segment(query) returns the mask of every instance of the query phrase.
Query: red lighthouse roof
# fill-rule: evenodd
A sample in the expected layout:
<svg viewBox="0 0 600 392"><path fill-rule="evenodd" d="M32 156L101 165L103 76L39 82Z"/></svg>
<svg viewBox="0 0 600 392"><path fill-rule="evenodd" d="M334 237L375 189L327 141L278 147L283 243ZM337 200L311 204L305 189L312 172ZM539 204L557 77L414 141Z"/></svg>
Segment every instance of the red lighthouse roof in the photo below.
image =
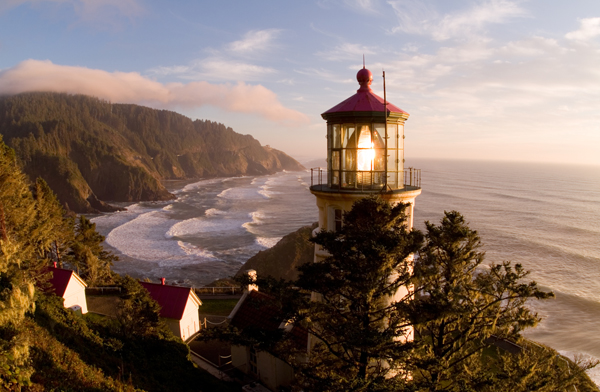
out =
<svg viewBox="0 0 600 392"><path fill-rule="evenodd" d="M367 69L363 68L357 72L357 80L360 86L356 94L350 97L322 114L325 116L329 114L345 112L385 112L384 99L373 93L370 86L373 78L371 72ZM407 115L409 114L391 103L387 102L387 108L389 112L401 113Z"/></svg>

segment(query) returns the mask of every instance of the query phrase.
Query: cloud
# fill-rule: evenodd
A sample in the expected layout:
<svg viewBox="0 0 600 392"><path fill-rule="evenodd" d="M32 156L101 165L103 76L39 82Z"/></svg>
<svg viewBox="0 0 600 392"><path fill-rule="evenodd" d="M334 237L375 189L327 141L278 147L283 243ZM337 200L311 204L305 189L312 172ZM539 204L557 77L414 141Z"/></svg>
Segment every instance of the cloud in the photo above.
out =
<svg viewBox="0 0 600 392"><path fill-rule="evenodd" d="M66 5L72 7L77 16L83 21L95 21L101 19L108 22L107 18L116 17L130 17L128 18L139 17L145 13L145 9L139 4L138 0L3 0L0 6L0 12L6 11L24 4L28 4L32 6L51 5Z"/></svg>
<svg viewBox="0 0 600 392"><path fill-rule="evenodd" d="M246 55L253 54L257 52L264 52L269 50L273 47L275 38L280 34L281 30L277 29L267 29L265 30L254 30L247 32L241 40L235 41L227 45L227 49L234 54L239 55Z"/></svg>
<svg viewBox="0 0 600 392"><path fill-rule="evenodd" d="M191 80L205 80L203 79L230 81L263 81L278 72L273 68L259 65L248 62L248 58L272 50L275 46L274 41L281 31L277 29L267 29L265 30L253 30L246 33L243 38L225 45L220 50L211 48L207 49L208 57L194 60L186 65L163 66L153 68L147 71L149 75L164 76L175 76L182 79Z"/></svg>
<svg viewBox="0 0 600 392"><path fill-rule="evenodd" d="M579 19L580 25L579 30L567 33L565 36L568 39L573 40L577 40L581 41L588 40L595 37L600 35L600 16L595 18L589 18Z"/></svg>
<svg viewBox="0 0 600 392"><path fill-rule="evenodd" d="M416 0L394 0L388 2L394 10L399 21L399 25L391 30L394 32L402 32L413 34L430 36L437 41L442 41L454 38L468 38L479 33L489 24L503 23L514 17L523 17L527 12L514 1L506 0L487 0L479 2L469 9L451 13L441 14L432 6L424 1Z"/></svg>
<svg viewBox="0 0 600 392"><path fill-rule="evenodd" d="M347 7L356 11L360 13L368 12L369 13L375 13L378 1L379 0L318 0L317 5L322 8L327 9L333 8L337 8L341 5Z"/></svg>
<svg viewBox="0 0 600 392"><path fill-rule="evenodd" d="M263 80L270 75L277 73L275 69L269 67L265 67L249 63L217 56L193 61L187 65L183 66L166 66L158 67L148 70L148 74L160 76L175 76L182 79L193 80L204 79L234 81L259 81Z"/></svg>
<svg viewBox="0 0 600 392"><path fill-rule="evenodd" d="M231 112L254 114L275 122L290 125L294 125L309 122L307 116L297 111L284 107L279 101L275 93L261 85L249 85L242 82L235 84L213 84L203 81L186 83L171 83L163 84L149 79L137 73L111 72L81 67L56 65L49 61L26 60L11 68L0 71L0 90L5 94L15 94L34 91L48 91L91 95L114 102L135 103L168 108L178 107L193 108L209 105Z"/></svg>

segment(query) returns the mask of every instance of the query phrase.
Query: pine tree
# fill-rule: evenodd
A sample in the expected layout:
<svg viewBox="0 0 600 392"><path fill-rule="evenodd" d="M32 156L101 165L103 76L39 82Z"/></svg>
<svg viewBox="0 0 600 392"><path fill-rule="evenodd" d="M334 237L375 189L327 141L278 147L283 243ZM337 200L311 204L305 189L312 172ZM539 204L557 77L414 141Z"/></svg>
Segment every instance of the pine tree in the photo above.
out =
<svg viewBox="0 0 600 392"><path fill-rule="evenodd" d="M426 242L417 259L414 268L415 300L403 304L405 313L409 313L417 331L416 349L411 358L413 369L413 385L420 391L493 391L502 390L521 391L550 390L567 385L567 377L560 377L562 373L541 350L529 350L518 355L504 352L493 343L505 339L515 342L522 341L520 334L523 330L537 324L541 318L526 307L526 301L533 298L542 299L553 297L552 293L541 291L535 282L525 280L529 273L520 265L505 262L487 267L483 265L485 253L481 251L481 241L477 232L469 228L462 215L456 211L446 212L439 226L426 222ZM536 384L535 379L544 381Z"/></svg>
<svg viewBox="0 0 600 392"><path fill-rule="evenodd" d="M96 231L96 225L84 216L80 214L75 229L75 237L71 244L71 248L69 254L69 260L78 270L80 275L87 281L88 285L92 286L111 283L113 280L111 269L113 262L118 260L118 257L103 248L102 243L106 238Z"/></svg>
<svg viewBox="0 0 600 392"><path fill-rule="evenodd" d="M323 248L331 255L321 262L305 264L300 269L300 276L295 285L302 290L316 293L317 300L307 303L305 308L298 309L298 314L307 316L304 323L315 340L307 362L300 365L301 385L307 390L349 391L376 390L383 388L398 388L405 383L407 375L404 365L412 343L406 338L411 334L410 321L398 310L402 302L390 301L398 290L409 285L411 274L410 256L419 249L423 237L418 231L407 231L404 203L393 206L379 198L371 197L356 202L351 210L344 215L344 224L340 231L321 231L312 240Z"/></svg>
<svg viewBox="0 0 600 392"><path fill-rule="evenodd" d="M117 314L117 319L119 323L121 332L125 336L131 338L146 338L156 336L164 337L167 336L172 336L165 324L160 318L160 307L157 302L152 299L148 291L136 280L128 276L121 277L120 284L123 290Z"/></svg>
<svg viewBox="0 0 600 392"><path fill-rule="evenodd" d="M27 385L31 371L28 362L30 344L23 330L23 321L26 313L34 309L34 286L22 269L22 263L33 255L33 247L31 242L27 241L27 230L34 215L34 204L25 178L16 165L14 154L0 139L0 390L18 389L20 385Z"/></svg>

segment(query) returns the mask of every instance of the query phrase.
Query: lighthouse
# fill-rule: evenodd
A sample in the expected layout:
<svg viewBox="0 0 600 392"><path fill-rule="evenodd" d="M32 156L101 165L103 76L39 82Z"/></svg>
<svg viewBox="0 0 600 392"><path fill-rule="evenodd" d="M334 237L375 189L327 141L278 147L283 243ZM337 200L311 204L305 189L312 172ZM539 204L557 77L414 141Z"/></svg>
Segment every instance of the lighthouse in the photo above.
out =
<svg viewBox="0 0 600 392"><path fill-rule="evenodd" d="M404 125L409 116L407 112L386 101L384 83L384 98L379 97L371 89L373 74L363 66L357 73L359 88L355 94L323 113L322 117L327 123L327 169L312 169L311 175L312 179L310 190L316 197L319 214L318 230L337 231L343 224L343 212L349 211L356 200L372 195L378 195L392 204L407 203L407 224L409 231L413 225L413 215L415 199L421 193L420 182L420 169L404 168ZM324 259L328 254L317 246L315 250L315 263Z"/></svg>

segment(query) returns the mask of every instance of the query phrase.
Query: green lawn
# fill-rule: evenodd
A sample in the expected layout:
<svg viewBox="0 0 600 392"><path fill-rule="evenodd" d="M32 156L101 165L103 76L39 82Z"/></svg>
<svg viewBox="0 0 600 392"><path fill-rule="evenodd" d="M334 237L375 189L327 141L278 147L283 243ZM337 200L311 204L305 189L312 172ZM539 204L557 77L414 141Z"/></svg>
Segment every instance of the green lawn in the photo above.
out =
<svg viewBox="0 0 600 392"><path fill-rule="evenodd" d="M205 315L228 316L231 312L237 303L239 299L202 299L202 305L199 310L201 314Z"/></svg>

